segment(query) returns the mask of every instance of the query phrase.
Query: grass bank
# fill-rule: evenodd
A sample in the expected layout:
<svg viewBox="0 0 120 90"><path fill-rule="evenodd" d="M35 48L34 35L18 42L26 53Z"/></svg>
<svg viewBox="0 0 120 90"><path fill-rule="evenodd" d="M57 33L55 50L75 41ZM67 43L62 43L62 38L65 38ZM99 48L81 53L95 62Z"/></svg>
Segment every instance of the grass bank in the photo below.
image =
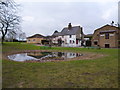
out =
<svg viewBox="0 0 120 90"><path fill-rule="evenodd" d="M42 48L44 47L36 46L31 44L21 43L12 43L7 42L6 44L5 42L2 48L3 50L3 56L7 53L18 51L27 50L51 50L62 51L81 52L89 52L107 54L107 55L108 56L97 59L91 60L84 60L68 61L56 62L36 63L28 63L18 62L7 60L3 58L2 63L2 67L3 73L2 71L3 79L3 88L117 88L118 86L118 50L116 49L99 49L101 50L96 49L78 48L57 47L55 47L50 48L46 49Z"/></svg>

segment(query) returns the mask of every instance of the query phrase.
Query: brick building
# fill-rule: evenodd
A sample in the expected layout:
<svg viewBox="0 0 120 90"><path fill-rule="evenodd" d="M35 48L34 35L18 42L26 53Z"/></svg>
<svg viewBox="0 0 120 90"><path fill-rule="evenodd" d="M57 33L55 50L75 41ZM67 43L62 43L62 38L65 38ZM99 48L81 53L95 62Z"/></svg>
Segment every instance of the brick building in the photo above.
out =
<svg viewBox="0 0 120 90"><path fill-rule="evenodd" d="M92 46L99 46L103 48L115 48L120 47L120 29L118 27L110 25L106 25L104 26L103 26L95 30L91 41L92 41Z"/></svg>

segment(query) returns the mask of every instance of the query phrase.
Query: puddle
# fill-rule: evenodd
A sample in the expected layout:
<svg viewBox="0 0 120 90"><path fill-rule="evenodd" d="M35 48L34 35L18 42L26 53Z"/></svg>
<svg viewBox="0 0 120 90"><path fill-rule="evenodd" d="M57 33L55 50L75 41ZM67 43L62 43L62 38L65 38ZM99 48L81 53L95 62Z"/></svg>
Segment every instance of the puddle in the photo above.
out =
<svg viewBox="0 0 120 90"><path fill-rule="evenodd" d="M8 57L10 60L19 61L36 60L42 60L40 61L45 60L62 60L69 59L81 56L82 56L84 55L79 53L65 52L30 52L32 53L28 52L30 53L22 53L10 55Z"/></svg>

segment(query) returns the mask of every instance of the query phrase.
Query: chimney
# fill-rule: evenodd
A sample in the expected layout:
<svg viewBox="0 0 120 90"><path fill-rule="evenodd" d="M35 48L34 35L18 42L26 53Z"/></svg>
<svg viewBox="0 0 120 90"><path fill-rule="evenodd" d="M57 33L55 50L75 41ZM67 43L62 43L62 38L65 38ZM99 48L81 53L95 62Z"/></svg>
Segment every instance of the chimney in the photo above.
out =
<svg viewBox="0 0 120 90"><path fill-rule="evenodd" d="M111 26L113 26L114 22L113 20L111 23Z"/></svg>
<svg viewBox="0 0 120 90"><path fill-rule="evenodd" d="M69 31L72 27L71 23L69 23L68 27Z"/></svg>

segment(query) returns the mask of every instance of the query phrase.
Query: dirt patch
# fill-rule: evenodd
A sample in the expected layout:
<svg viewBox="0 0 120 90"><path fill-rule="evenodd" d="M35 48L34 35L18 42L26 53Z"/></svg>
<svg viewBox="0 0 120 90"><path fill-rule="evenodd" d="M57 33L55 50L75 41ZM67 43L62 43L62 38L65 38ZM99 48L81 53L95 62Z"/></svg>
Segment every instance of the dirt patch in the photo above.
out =
<svg viewBox="0 0 120 90"><path fill-rule="evenodd" d="M58 61L70 61L70 60L92 60L92 59L100 58L106 56L106 55L103 55L103 54L98 54L98 53L82 52L83 55L82 56L76 57L75 58L71 58L71 59L55 59L55 60L50 60L49 58L48 60L27 60L27 61L23 61L23 62L58 62ZM2 57L4 59L10 60L7 58L8 55L17 54L17 53L30 53L30 52L55 52L55 51L52 50L23 50L23 51L13 51L13 52L6 53L2 55ZM71 51L64 51L64 52L71 52ZM61 52L61 51L56 51L56 52ZM78 53L81 53L81 52L78 52ZM62 51L63 52L63 51Z"/></svg>

